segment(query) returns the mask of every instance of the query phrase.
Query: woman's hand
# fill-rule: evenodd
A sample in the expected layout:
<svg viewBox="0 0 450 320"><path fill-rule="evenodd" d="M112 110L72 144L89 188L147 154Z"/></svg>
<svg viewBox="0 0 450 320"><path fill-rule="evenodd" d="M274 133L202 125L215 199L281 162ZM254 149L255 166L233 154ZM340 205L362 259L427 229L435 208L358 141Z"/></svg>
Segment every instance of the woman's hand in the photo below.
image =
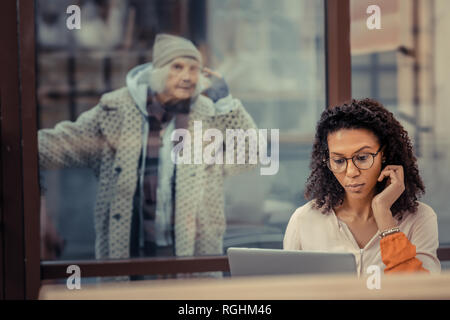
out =
<svg viewBox="0 0 450 320"><path fill-rule="evenodd" d="M220 73L211 70L211 69L204 67L203 72L206 77L210 78L211 82L211 86L204 91L203 93L210 98L213 102L217 102L219 100L228 96L229 94L229 90L227 85L223 77Z"/></svg>
<svg viewBox="0 0 450 320"><path fill-rule="evenodd" d="M374 216L378 226L379 230L385 230L396 226L397 224L396 220L392 217L391 208L392 206L405 190L404 179L404 170L402 166L392 165L388 165L383 170L378 178L378 182L383 181L386 177L388 180L385 189L373 198L372 203L372 208Z"/></svg>
<svg viewBox="0 0 450 320"><path fill-rule="evenodd" d="M223 78L222 74L218 73L220 72L214 71L206 67L204 67L203 70L202 70L205 75L205 76L209 77L213 77L221 79Z"/></svg>

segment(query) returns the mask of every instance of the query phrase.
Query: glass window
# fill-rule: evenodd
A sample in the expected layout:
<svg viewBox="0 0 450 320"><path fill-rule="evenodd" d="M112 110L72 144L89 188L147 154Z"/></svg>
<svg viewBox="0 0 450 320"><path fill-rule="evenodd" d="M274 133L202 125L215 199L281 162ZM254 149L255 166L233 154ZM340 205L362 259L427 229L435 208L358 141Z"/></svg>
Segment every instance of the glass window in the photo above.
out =
<svg viewBox="0 0 450 320"><path fill-rule="evenodd" d="M127 247L124 238L103 232L114 228L139 233L127 216L127 210L136 210L136 196L140 181L136 178L125 179L122 185L116 181L125 171L135 172L129 177L138 176L138 163L143 163L140 150L131 170L103 163L115 160L121 153L121 149L107 138L97 141L101 150L86 150L86 143L93 143L89 139L123 124L111 122L100 125L103 118L93 122L99 126L81 130L78 126L97 110L102 95L126 86L127 75L134 67L152 61L152 49L157 33L167 33L184 37L192 41L201 53L205 65L223 74L233 98L239 99L259 129L268 129L269 140L273 129L279 130L279 168L274 175L262 175L260 168L208 183L224 183L224 188L203 188L205 194L221 190L214 201L198 203L224 213L223 233L219 225L216 237L223 237L222 250L235 246L281 248L285 227L294 210L307 201L303 197L303 187L309 172L309 157L317 120L325 105L324 5L323 1L292 0L274 1L269 0L257 1L220 0L200 1L133 0L125 1L51 1L37 0L37 49L38 109L41 157L46 161L57 153L59 157L52 168L41 165L42 206L41 211L43 243L42 258L46 260L60 259L64 260L108 258L115 247L110 243L105 246L105 235L119 247ZM81 11L81 29L68 30L66 23L73 13L65 13L69 5L78 5ZM181 170L177 164L171 176L172 200L181 201L177 187ZM120 210L112 212L112 202L125 195L134 202L119 205ZM174 255L173 249L150 254L139 252L139 256ZM201 244L195 243L194 254L211 254L200 249ZM98 117L109 117L108 108L103 105ZM114 193L101 193L106 184L114 187ZM59 143L63 151L48 151ZM46 136L52 136L52 143L40 140ZM144 219L142 215L132 215L130 219ZM175 211L175 224L182 220ZM197 215L197 226L205 222ZM100 178L109 175L108 183ZM202 237L197 228L196 238Z"/></svg>
<svg viewBox="0 0 450 320"><path fill-rule="evenodd" d="M384 104L393 108L397 105L396 100L397 78L397 64L395 63L396 53L395 51L387 51L385 52L365 54L356 54L352 55L352 87L353 97L356 98L371 97L380 101Z"/></svg>
<svg viewBox="0 0 450 320"><path fill-rule="evenodd" d="M224 73L233 94L240 98L259 128L275 128L280 130L280 161L278 174L271 176L262 176L256 171L231 178L226 181L225 196L225 209L227 217L227 230L224 243L225 248L235 246L270 248L282 248L282 242L287 222L295 209L306 202L303 196L304 185L309 173L309 157L317 120L325 105L324 49L324 5L322 1L315 2L307 1L228 1L214 0L209 2L208 10L208 40L211 47L211 65Z"/></svg>
<svg viewBox="0 0 450 320"><path fill-rule="evenodd" d="M359 1L351 0L352 30L352 61L353 93L354 97L370 97L378 99L390 109L403 124L413 142L420 172L426 188L426 195L420 200L430 205L438 215L439 239L442 246L450 243L450 216L448 212L448 189L450 185L450 175L447 170L450 159L448 151L450 144L447 120L449 116L447 105L449 90L448 77L450 66L446 55L448 44L447 35L450 30L449 18L450 14L450 2L437 0L425 1ZM369 5L379 5L382 29L369 30L365 24L370 15L365 12ZM371 91L358 83L364 76L370 83ZM448 268L448 264L443 263L443 268Z"/></svg>

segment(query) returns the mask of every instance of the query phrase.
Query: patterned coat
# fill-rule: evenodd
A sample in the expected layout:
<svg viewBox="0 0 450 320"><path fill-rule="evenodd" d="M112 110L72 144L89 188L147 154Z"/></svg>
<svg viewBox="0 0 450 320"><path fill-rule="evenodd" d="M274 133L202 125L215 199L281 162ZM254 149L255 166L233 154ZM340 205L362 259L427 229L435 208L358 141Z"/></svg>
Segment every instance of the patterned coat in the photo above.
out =
<svg viewBox="0 0 450 320"><path fill-rule="evenodd" d="M138 179L138 174L142 168L138 168L139 159L142 148L142 129L145 119L138 110L127 88L123 88L103 95L98 105L80 115L76 122L65 121L56 125L54 129L43 129L38 132L39 150L39 160L41 169L49 169L71 167L91 167L99 181L94 215L96 239L95 241L96 259L120 259L129 257L129 251L133 201ZM222 254L223 238L226 226L224 211L224 192L223 188L224 176L255 167L249 164L241 165L209 165L204 164L177 164L175 199L175 248L177 256L184 256ZM237 107L225 114L217 114L213 102L204 96L199 96L192 105L187 129L194 138L194 121L202 121L203 131L212 128L220 129L225 139L225 129L245 129L256 128L252 119L237 99L233 100ZM246 160L248 150L237 149L235 153L246 152Z"/></svg>

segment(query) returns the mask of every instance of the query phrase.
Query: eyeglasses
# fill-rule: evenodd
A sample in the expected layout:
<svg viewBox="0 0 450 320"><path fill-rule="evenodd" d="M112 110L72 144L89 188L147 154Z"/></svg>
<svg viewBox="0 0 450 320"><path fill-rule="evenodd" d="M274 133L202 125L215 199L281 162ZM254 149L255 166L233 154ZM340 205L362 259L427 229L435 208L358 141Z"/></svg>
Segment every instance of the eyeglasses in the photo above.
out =
<svg viewBox="0 0 450 320"><path fill-rule="evenodd" d="M364 170L368 170L373 166L374 160L377 155L381 151L382 147L380 147L376 153L361 153L357 154L350 158L340 157L332 157L326 160L325 161L328 167L331 171L336 173L340 173L344 172L347 168L348 160L351 159L355 166L359 169Z"/></svg>

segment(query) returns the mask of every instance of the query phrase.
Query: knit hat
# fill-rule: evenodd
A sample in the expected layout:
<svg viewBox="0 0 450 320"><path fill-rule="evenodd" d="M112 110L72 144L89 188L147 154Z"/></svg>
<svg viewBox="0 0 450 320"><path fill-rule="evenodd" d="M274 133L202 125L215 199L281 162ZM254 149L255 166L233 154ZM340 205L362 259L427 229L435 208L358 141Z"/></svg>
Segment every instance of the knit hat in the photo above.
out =
<svg viewBox="0 0 450 320"><path fill-rule="evenodd" d="M193 58L200 62L202 65L202 57L200 53L197 49L192 42L184 38L167 34L157 34L153 48L153 65L156 69L162 67L171 61L176 58L185 56Z"/></svg>

